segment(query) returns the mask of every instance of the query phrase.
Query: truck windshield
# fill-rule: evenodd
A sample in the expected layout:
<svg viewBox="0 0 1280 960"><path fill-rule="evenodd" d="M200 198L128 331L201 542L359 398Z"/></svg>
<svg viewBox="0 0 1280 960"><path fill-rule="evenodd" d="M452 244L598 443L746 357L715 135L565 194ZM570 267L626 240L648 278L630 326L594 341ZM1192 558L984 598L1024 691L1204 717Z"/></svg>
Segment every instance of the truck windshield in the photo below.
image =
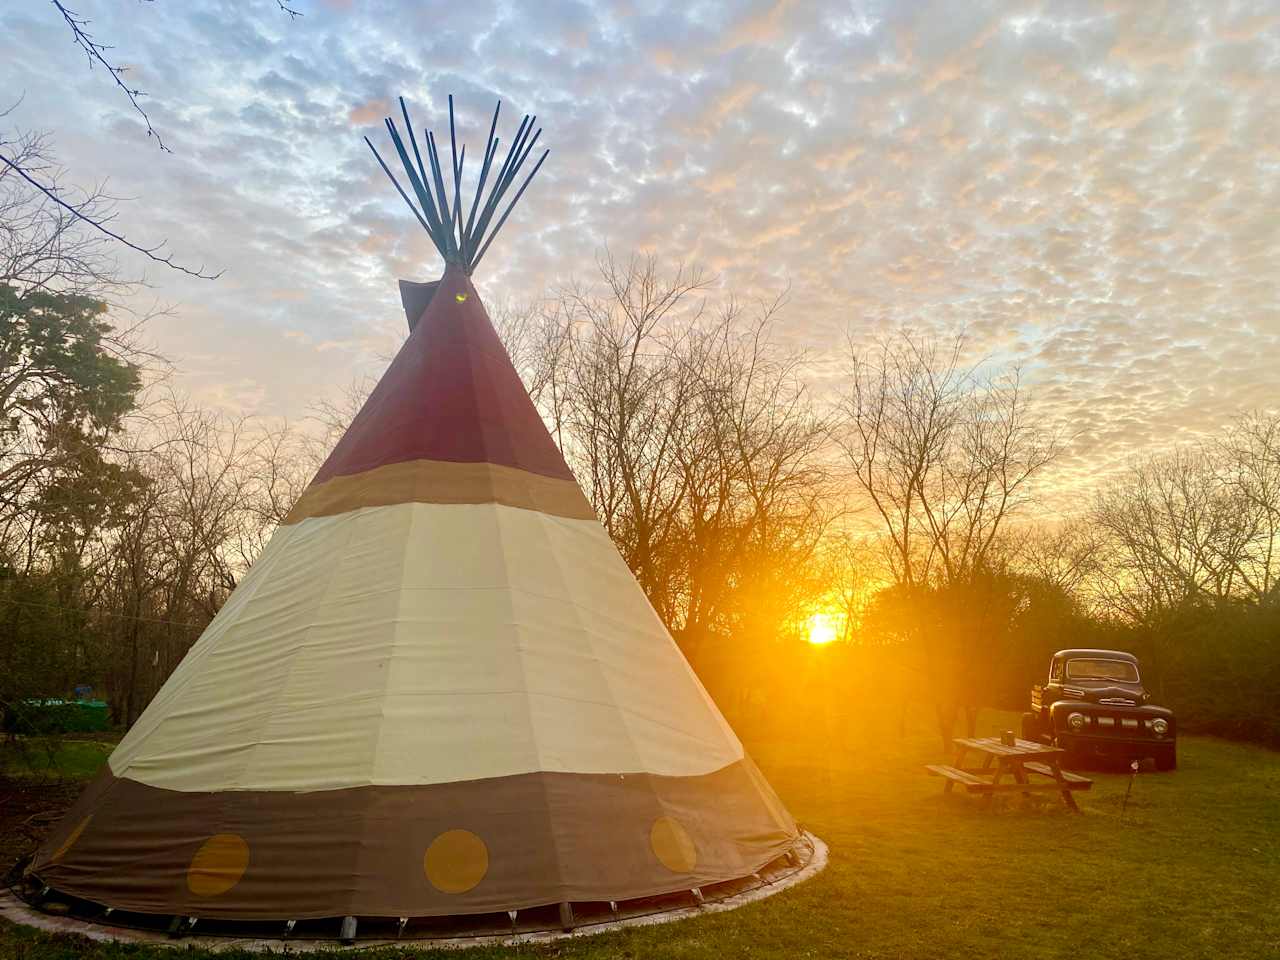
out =
<svg viewBox="0 0 1280 960"><path fill-rule="evenodd" d="M1136 666L1132 662L1119 660L1083 658L1070 660L1067 665L1067 677L1073 679L1085 679L1112 680L1124 682L1137 682L1139 678Z"/></svg>

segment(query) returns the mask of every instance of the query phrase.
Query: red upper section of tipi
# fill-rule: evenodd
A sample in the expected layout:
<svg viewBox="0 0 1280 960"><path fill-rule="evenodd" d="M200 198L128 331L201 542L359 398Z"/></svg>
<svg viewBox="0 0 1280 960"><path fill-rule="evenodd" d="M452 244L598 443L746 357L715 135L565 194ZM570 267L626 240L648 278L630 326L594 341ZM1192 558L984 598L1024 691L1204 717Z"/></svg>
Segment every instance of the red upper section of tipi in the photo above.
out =
<svg viewBox="0 0 1280 960"><path fill-rule="evenodd" d="M574 479L530 399L464 270L450 265L419 322L312 483L319 483L336 476L354 474L388 464L420 459L462 462L485 462L522 469L549 477Z"/></svg>

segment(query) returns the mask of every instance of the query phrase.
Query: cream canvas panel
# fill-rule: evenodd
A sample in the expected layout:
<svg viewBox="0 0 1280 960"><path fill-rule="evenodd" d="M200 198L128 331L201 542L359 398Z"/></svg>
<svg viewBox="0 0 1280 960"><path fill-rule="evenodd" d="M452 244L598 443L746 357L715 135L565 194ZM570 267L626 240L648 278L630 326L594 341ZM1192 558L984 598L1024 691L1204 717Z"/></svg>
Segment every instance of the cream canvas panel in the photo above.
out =
<svg viewBox="0 0 1280 960"><path fill-rule="evenodd" d="M365 509L281 527L228 602L109 760L114 775L173 790L320 790L376 784L427 784L543 771L698 776L742 759L742 747L696 678L597 520L569 519L497 504L457 505L411 503Z"/></svg>

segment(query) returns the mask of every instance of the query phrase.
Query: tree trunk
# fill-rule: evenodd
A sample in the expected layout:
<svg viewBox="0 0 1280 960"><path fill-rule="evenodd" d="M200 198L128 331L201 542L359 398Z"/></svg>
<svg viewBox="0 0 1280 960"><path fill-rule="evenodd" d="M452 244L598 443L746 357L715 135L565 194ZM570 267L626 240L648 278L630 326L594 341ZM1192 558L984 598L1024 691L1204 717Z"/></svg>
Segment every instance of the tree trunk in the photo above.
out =
<svg viewBox="0 0 1280 960"><path fill-rule="evenodd" d="M949 754L953 748L954 731L959 712L959 708L954 702L945 704L938 701L935 705L935 712L944 753Z"/></svg>

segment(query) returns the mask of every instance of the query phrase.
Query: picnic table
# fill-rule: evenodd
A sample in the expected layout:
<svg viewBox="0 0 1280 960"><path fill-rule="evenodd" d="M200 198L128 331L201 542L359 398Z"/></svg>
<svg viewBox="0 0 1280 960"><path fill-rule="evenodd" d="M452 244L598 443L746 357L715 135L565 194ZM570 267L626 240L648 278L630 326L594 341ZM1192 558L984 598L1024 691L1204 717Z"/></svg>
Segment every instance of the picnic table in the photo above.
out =
<svg viewBox="0 0 1280 960"><path fill-rule="evenodd" d="M996 792L1021 791L1025 797L1036 791L1058 791L1067 807L1078 812L1072 793L1076 790L1088 790L1093 785L1090 779L1061 769L1061 759L1066 752L1060 748L1033 741L1014 739L1010 745L998 737L983 738L956 738L953 742L956 749L953 765L934 764L925 766L930 774L945 778L944 793L949 793L957 783L968 792L990 797ZM980 766L965 766L965 760L971 753L981 756ZM1002 782L1006 776L1011 777L1011 782Z"/></svg>

